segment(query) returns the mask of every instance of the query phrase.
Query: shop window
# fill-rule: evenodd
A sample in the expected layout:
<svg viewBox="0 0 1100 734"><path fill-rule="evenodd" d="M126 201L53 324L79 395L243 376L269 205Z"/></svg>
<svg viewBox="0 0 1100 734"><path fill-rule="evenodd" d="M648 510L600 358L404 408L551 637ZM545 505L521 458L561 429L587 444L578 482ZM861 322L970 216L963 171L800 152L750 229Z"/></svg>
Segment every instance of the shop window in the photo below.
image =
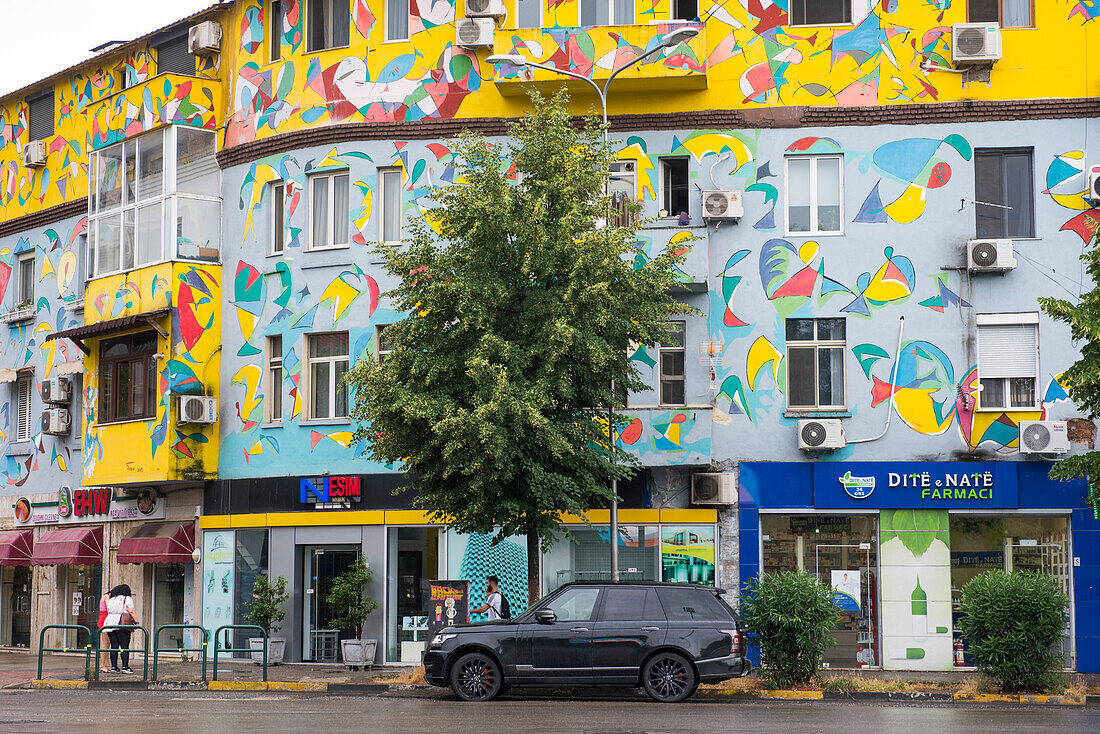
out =
<svg viewBox="0 0 1100 734"><path fill-rule="evenodd" d="M698 0L673 0L672 19L690 21L698 19Z"/></svg>
<svg viewBox="0 0 1100 734"><path fill-rule="evenodd" d="M17 268L17 274L18 278L16 292L16 307L30 305L34 304L35 266L35 252L32 250L18 255Z"/></svg>
<svg viewBox="0 0 1100 734"><path fill-rule="evenodd" d="M314 175L309 178L310 200L310 222L311 236L309 249L316 250L347 246L349 230L349 177L346 171Z"/></svg>
<svg viewBox="0 0 1100 734"><path fill-rule="evenodd" d="M542 24L542 8L543 0L515 0L516 28L541 28Z"/></svg>
<svg viewBox="0 0 1100 734"><path fill-rule="evenodd" d="M156 47L157 74L171 73L192 76L196 75L195 57L189 53L187 43L188 33L183 33L160 43Z"/></svg>
<svg viewBox="0 0 1100 734"><path fill-rule="evenodd" d="M822 156L794 156L786 158L787 233L792 235L805 234L840 233L842 229L842 204L843 198L842 157L835 155Z"/></svg>
<svg viewBox="0 0 1100 734"><path fill-rule="evenodd" d="M285 184L280 181L271 185L271 238L270 255L281 255L284 251L285 221L284 213L285 197Z"/></svg>
<svg viewBox="0 0 1100 734"><path fill-rule="evenodd" d="M100 401L97 423L107 423L155 417L158 400L157 360L155 356L158 345L157 333L152 330L103 341L100 346L99 379Z"/></svg>
<svg viewBox="0 0 1100 734"><path fill-rule="evenodd" d="M635 23L634 10L634 0L581 0L580 7L580 26L631 25Z"/></svg>
<svg viewBox="0 0 1100 734"><path fill-rule="evenodd" d="M544 592L548 593L569 582L582 582L609 581L610 537L609 527L604 525L589 527L570 527L571 540L562 539L543 555L542 563ZM619 555L620 577L623 581L660 581L660 535L658 526L619 525Z"/></svg>
<svg viewBox="0 0 1100 734"><path fill-rule="evenodd" d="M967 7L967 13L968 21L974 23L997 23L1003 27L1033 27L1033 0L968 0Z"/></svg>
<svg viewBox="0 0 1100 734"><path fill-rule="evenodd" d="M789 11L789 22L791 26L812 25L829 25L846 24L851 22L851 0L791 0Z"/></svg>
<svg viewBox="0 0 1100 734"><path fill-rule="evenodd" d="M269 397L266 420L270 423L282 422L283 372L283 352L281 335L267 336L267 389Z"/></svg>
<svg viewBox="0 0 1100 734"><path fill-rule="evenodd" d="M349 45L350 24L349 3L345 0L307 0L306 9L307 51L311 53L327 49L345 47Z"/></svg>
<svg viewBox="0 0 1100 734"><path fill-rule="evenodd" d="M385 15L386 41L408 40L409 36L410 4L408 0L386 0Z"/></svg>
<svg viewBox="0 0 1100 734"><path fill-rule="evenodd" d="M685 321L672 322L670 338L658 345L659 365L659 381L660 403L664 405L684 405L686 400L685 379Z"/></svg>
<svg viewBox="0 0 1100 734"><path fill-rule="evenodd" d="M978 376L981 386L978 396L978 410L1038 409L1038 313L1019 313L1015 314L978 314L977 319L978 341Z"/></svg>
<svg viewBox="0 0 1100 734"><path fill-rule="evenodd" d="M51 89L45 92L28 98L27 102L28 108L28 127L29 139L33 141L46 139L54 134L55 116L55 104L54 91Z"/></svg>
<svg viewBox="0 0 1100 734"><path fill-rule="evenodd" d="M30 604L33 590L32 569L28 566L0 566L0 597L3 601L4 609L8 610L8 614L0 616L0 646L30 648L31 626Z"/></svg>
<svg viewBox="0 0 1100 734"><path fill-rule="evenodd" d="M228 534L234 544L233 567L228 579L220 574L216 579L215 589L204 588L203 601L205 606L208 598L217 600L217 596L231 595L233 600L231 607L227 602L224 609L226 615L214 618L217 626L228 624L245 624L246 604L252 600L256 579L261 575L269 575L269 535L267 529L259 530L237 530ZM233 647L249 648L248 638L255 636L255 630L234 630Z"/></svg>
<svg viewBox="0 0 1100 734"><path fill-rule="evenodd" d="M1032 164L1033 152L1031 148L1010 149L975 149L975 198L976 234L978 238L1028 238L1034 236L1034 205Z"/></svg>
<svg viewBox="0 0 1100 734"><path fill-rule="evenodd" d="M826 318L822 319L786 319L787 357L786 361L788 394L787 407L791 410L842 410L846 407L845 384L845 320L841 318Z"/></svg>
<svg viewBox="0 0 1100 734"><path fill-rule="evenodd" d="M269 7L268 30L268 60L272 62L277 61L281 59L281 50L283 26L283 19L282 4L281 0L272 0Z"/></svg>
<svg viewBox="0 0 1100 734"><path fill-rule="evenodd" d="M385 333L390 325L383 324L376 326L376 359L380 364L392 351L392 345Z"/></svg>
<svg viewBox="0 0 1100 734"><path fill-rule="evenodd" d="M662 581L673 583L688 583L714 586L715 582L715 530L713 525L675 526L661 525L661 547Z"/></svg>
<svg viewBox="0 0 1100 734"><path fill-rule="evenodd" d="M380 188L382 193L380 234L383 242L389 244L399 244L402 236L402 168L383 168L378 171Z"/></svg>
<svg viewBox="0 0 1100 734"><path fill-rule="evenodd" d="M15 384L17 410L16 431L15 439L19 441L30 440L33 434L32 429L33 424L32 415L32 396L34 384L33 375L29 373L20 373Z"/></svg>
<svg viewBox="0 0 1100 734"><path fill-rule="evenodd" d="M308 345L310 400L309 419L335 419L346 418L348 413L348 390L344 378L349 368L348 332L339 332L311 335L307 337Z"/></svg>
<svg viewBox="0 0 1100 734"><path fill-rule="evenodd" d="M665 158L660 159L661 173L661 186L662 190L661 199L663 207L661 217L678 217L689 212L689 170L688 158L683 157Z"/></svg>
<svg viewBox="0 0 1100 734"><path fill-rule="evenodd" d="M440 551L442 530L438 528L414 527L392 528L388 529L388 543L386 624L387 632L387 661L418 664L427 643L427 624L430 599L427 590L428 580L455 576L443 576L445 569L440 567L441 555ZM484 578L476 580L466 575L470 581L471 601L478 599L471 607L480 605L484 597ZM485 575L496 572L504 580L504 571L485 571Z"/></svg>

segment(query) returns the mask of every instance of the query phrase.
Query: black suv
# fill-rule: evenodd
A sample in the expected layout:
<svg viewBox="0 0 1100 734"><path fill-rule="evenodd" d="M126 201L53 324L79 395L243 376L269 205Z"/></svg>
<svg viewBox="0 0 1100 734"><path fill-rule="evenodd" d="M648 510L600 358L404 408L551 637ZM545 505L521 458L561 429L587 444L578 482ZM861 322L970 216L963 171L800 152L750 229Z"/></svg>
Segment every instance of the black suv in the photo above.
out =
<svg viewBox="0 0 1100 734"><path fill-rule="evenodd" d="M575 583L563 586L514 619L444 627L434 636L424 656L426 678L433 686L449 686L463 700L491 700L510 687L559 685L640 686L658 702L679 702L690 696L700 682L716 682L749 674L751 665L744 655L738 618L721 597L721 589L685 584Z"/></svg>

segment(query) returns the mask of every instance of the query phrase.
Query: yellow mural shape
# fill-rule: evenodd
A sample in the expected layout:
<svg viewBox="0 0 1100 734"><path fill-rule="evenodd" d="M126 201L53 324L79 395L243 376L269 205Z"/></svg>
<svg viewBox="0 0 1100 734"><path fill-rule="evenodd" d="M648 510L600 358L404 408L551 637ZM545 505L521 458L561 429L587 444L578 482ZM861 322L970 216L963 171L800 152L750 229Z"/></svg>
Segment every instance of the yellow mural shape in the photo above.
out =
<svg viewBox="0 0 1100 734"><path fill-rule="evenodd" d="M899 198L890 204L885 206L883 210L894 221L900 223L909 223L915 220L923 214L925 209L927 189L923 186L910 184Z"/></svg>
<svg viewBox="0 0 1100 734"><path fill-rule="evenodd" d="M779 386L779 371L783 356L766 337L760 336L753 343L748 351L746 359L746 374L750 390L755 390L758 374L763 367L770 363L774 382Z"/></svg>

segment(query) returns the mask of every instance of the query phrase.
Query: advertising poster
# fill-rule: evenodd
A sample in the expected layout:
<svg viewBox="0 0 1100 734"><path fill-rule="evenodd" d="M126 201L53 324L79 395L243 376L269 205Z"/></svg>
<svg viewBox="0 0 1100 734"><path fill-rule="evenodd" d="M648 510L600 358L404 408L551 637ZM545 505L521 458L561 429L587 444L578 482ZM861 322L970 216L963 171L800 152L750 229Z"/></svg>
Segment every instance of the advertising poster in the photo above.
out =
<svg viewBox="0 0 1100 734"><path fill-rule="evenodd" d="M516 616L528 607L527 590L527 563L526 540L525 536L512 536L493 545L493 536L488 534L463 534L448 531L448 576L453 579L462 579L470 582L470 607L478 607L485 603L486 578L490 575L496 575L500 581L500 589L508 599L511 613ZM472 622L487 621L487 614L473 615Z"/></svg>
<svg viewBox="0 0 1100 734"><path fill-rule="evenodd" d="M661 541L662 581L673 583L686 583L715 585L715 536L714 527L708 524L698 526L663 526Z"/></svg>
<svg viewBox="0 0 1100 734"><path fill-rule="evenodd" d="M465 580L430 580L428 584L428 640L435 636L438 630L449 625L469 622L470 598L470 582Z"/></svg>
<svg viewBox="0 0 1100 734"><path fill-rule="evenodd" d="M831 570L831 579L832 597L835 604L845 611L859 612L861 608L860 601L860 572L856 570Z"/></svg>
<svg viewBox="0 0 1100 734"><path fill-rule="evenodd" d="M235 588L234 563L234 530L226 531L208 531L203 534L202 589L202 625L211 633L211 642L218 627L233 623L233 604Z"/></svg>

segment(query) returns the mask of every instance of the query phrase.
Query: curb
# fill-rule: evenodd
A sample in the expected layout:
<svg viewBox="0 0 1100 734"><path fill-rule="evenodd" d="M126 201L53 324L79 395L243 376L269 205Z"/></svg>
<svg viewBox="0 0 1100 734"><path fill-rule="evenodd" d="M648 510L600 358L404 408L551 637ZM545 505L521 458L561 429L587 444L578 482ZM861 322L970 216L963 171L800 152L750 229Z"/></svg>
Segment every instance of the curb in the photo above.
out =
<svg viewBox="0 0 1100 734"><path fill-rule="evenodd" d="M1012 694L1008 695L998 694L969 694L955 693L952 699L957 703L1007 703L1041 705L1070 705L1083 706L1086 702L1086 697L1067 695L1042 695Z"/></svg>

